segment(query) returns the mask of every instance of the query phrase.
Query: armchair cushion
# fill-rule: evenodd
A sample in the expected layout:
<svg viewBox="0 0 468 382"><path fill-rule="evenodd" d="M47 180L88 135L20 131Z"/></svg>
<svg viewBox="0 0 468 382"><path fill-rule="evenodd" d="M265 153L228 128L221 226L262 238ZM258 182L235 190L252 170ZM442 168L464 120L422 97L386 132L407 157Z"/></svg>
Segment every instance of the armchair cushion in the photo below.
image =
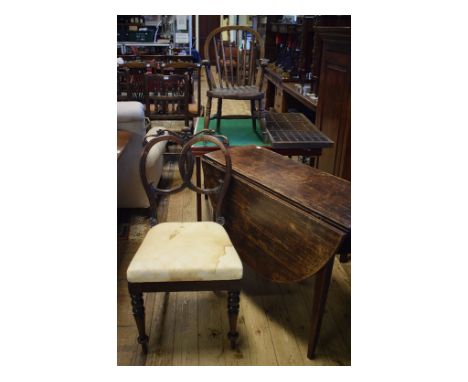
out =
<svg viewBox="0 0 468 382"><path fill-rule="evenodd" d="M145 107L142 103L134 101L129 101L125 102L117 102L117 118L118 128L124 130L130 131L141 135L145 135L144 125L145 111Z"/></svg>
<svg viewBox="0 0 468 382"><path fill-rule="evenodd" d="M119 208L147 208L149 205L149 201L142 184L139 171L139 164L141 153L143 146L143 140L146 134L144 110L144 105L139 102L131 101L117 103L117 128L135 133L119 160L117 168L117 196ZM146 169L149 179L153 182L158 183L162 173L163 163L163 155L166 146L166 142L161 142L153 147L149 155L146 165Z"/></svg>

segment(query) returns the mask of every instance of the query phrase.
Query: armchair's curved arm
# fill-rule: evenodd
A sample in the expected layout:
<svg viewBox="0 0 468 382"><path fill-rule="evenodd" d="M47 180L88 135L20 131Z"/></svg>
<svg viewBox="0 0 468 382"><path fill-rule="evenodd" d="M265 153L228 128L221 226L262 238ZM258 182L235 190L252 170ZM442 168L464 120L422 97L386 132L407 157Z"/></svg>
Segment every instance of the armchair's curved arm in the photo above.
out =
<svg viewBox="0 0 468 382"><path fill-rule="evenodd" d="M210 61L206 59L204 59L203 61L202 59L202 64L205 68L206 74L209 90L211 90L216 87L216 86L212 77L211 66Z"/></svg>

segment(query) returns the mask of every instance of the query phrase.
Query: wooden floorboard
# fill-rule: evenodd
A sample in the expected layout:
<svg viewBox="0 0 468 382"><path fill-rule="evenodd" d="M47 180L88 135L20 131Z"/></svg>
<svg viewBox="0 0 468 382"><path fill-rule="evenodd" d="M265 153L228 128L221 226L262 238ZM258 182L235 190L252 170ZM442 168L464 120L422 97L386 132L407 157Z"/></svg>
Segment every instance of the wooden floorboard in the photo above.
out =
<svg viewBox="0 0 468 382"><path fill-rule="evenodd" d="M261 303L266 313L272 342L278 365L284 366L293 365L298 365L303 364L303 358L299 347L297 341L290 328L291 319L285 306L282 302L281 290L279 285L263 281L265 293L261 295Z"/></svg>
<svg viewBox="0 0 468 382"><path fill-rule="evenodd" d="M197 296L196 292L176 292L175 322L174 341L173 365L186 366L191 366L198 365L198 333L197 310Z"/></svg>
<svg viewBox="0 0 468 382"><path fill-rule="evenodd" d="M154 308L152 319L157 323L153 326L153 331L149 334L149 347L146 365L151 366L169 366L173 365L174 343L176 316L176 307L177 293L157 293L160 297L160 303L155 310Z"/></svg>
<svg viewBox="0 0 468 382"><path fill-rule="evenodd" d="M309 330L309 323L311 311L307 307L299 286L296 282L295 284L284 284L278 285L281 297L281 304L286 312L287 312L285 326L291 335L295 338L300 355L302 359L302 364L307 365L334 365L333 361L331 360L326 352L319 352L314 360L309 360L307 357Z"/></svg>
<svg viewBox="0 0 468 382"><path fill-rule="evenodd" d="M197 292L155 293L145 296L146 326L149 337L149 353L145 356L137 342L137 331L133 318L126 280L126 269L149 228L149 219L141 210L129 219L128 239L118 239L117 300L117 365L211 365L215 366L230 365L351 365L351 334L350 324L351 302L351 263L341 264L336 260L318 346L316 359L310 361L306 356L315 277L309 278L299 283L278 285L262 279L246 266L244 266L243 289L241 293L238 329L240 334L237 349L230 349L228 338L227 292ZM188 190L161 199L158 204L158 221L195 221L195 193ZM249 114L250 106L246 101L224 101L223 114ZM166 162L163 172L165 186L178 183L180 179L175 162ZM211 208L203 197L203 220L210 220ZM202 95L206 90L206 84L202 82ZM216 101L211 109L216 111Z"/></svg>
<svg viewBox="0 0 468 382"><path fill-rule="evenodd" d="M267 366L276 365L278 364L275 352L273 346L273 341L270 330L267 316L261 302L261 296L244 292L241 294L240 309L245 319L245 335L249 345L250 353L250 360L252 365Z"/></svg>
<svg viewBox="0 0 468 382"><path fill-rule="evenodd" d="M225 349L225 343L224 338L226 335L226 331L223 327L222 315L226 313L226 300L225 300L213 292L209 291L207 292L197 292L197 328L199 361L199 365L206 366L222 366L226 364Z"/></svg>

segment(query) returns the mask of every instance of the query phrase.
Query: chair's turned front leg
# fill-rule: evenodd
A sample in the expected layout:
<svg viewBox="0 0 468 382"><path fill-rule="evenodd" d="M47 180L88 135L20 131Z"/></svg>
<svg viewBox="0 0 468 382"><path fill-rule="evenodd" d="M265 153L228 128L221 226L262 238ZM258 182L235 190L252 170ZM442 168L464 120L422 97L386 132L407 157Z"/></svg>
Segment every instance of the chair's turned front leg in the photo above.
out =
<svg viewBox="0 0 468 382"><path fill-rule="evenodd" d="M208 97L207 99L207 103L205 113L204 126L204 130L209 129L210 117L211 111L212 97Z"/></svg>
<svg viewBox="0 0 468 382"><path fill-rule="evenodd" d="M148 337L145 332L145 315L143 297L142 293L138 293L132 294L131 292L131 301L132 305L133 313L135 319L139 334L138 339L138 343L141 344L144 354L147 354Z"/></svg>
<svg viewBox="0 0 468 382"><path fill-rule="evenodd" d="M236 345L236 341L239 335L237 331L237 322L239 309L240 293L239 291L228 291L228 312L229 318L230 330L228 334L228 337L230 341L231 348L234 349Z"/></svg>

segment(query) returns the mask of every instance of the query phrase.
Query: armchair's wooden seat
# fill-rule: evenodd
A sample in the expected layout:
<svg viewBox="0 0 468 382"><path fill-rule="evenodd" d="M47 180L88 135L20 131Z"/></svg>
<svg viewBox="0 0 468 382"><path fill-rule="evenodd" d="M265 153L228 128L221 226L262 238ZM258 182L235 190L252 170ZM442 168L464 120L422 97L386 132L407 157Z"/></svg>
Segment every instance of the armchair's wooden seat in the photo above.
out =
<svg viewBox="0 0 468 382"><path fill-rule="evenodd" d="M182 223L161 223L151 228L135 255L127 271L127 278L129 282L160 282L193 281L238 280L242 278L243 269L241 261L224 228L220 224L213 222L186 222Z"/></svg>
<svg viewBox="0 0 468 382"><path fill-rule="evenodd" d="M257 86L237 86L239 87L222 88L218 88L211 90L207 90L207 96L212 97L225 99L244 100L258 100L264 98L264 92L260 91Z"/></svg>

